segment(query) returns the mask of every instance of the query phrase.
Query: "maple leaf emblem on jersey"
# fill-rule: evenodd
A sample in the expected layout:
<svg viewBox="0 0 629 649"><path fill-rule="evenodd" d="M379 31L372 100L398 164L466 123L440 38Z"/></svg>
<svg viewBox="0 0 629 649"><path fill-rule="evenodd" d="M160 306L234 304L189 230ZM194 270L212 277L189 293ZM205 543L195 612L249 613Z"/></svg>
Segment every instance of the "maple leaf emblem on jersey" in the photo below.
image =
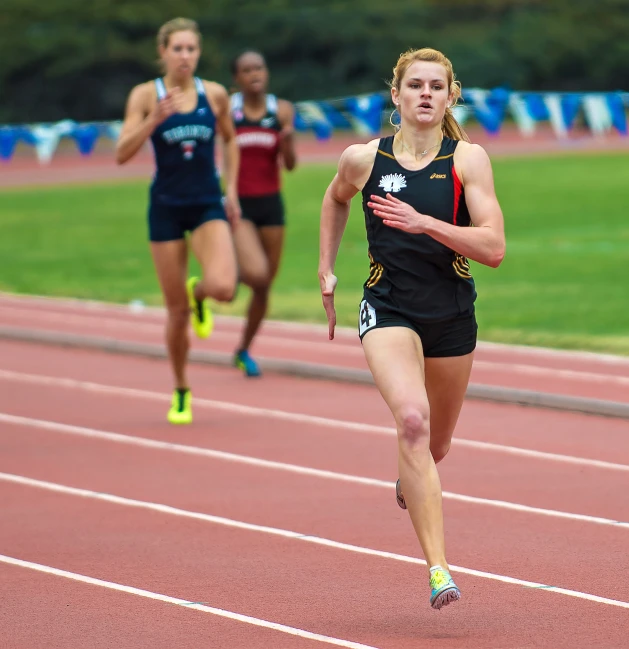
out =
<svg viewBox="0 0 629 649"><path fill-rule="evenodd" d="M403 188L407 186L406 179L402 174L397 173L383 176L380 181L379 187L383 188L385 192L390 192L394 193L399 191Z"/></svg>

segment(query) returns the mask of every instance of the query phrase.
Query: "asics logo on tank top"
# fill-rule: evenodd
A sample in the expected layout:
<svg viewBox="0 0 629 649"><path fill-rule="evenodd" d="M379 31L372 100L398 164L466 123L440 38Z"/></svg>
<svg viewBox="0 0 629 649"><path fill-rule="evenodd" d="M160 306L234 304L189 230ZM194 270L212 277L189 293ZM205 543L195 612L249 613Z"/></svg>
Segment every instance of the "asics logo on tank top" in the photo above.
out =
<svg viewBox="0 0 629 649"><path fill-rule="evenodd" d="M261 127L266 128L270 128L275 122L275 117L270 117L266 118L263 118L260 122Z"/></svg>
<svg viewBox="0 0 629 649"><path fill-rule="evenodd" d="M395 193L399 191L407 186L406 178L402 174L397 173L393 174L389 174L381 177L379 187L384 189L386 192L390 192Z"/></svg>

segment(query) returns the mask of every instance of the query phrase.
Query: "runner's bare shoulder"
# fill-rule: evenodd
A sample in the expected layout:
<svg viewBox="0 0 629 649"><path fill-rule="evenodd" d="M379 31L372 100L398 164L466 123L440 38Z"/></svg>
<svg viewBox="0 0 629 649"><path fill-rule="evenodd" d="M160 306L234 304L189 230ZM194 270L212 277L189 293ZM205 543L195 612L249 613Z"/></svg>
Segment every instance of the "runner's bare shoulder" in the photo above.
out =
<svg viewBox="0 0 629 649"><path fill-rule="evenodd" d="M340 159L338 173L344 180L360 190L364 187L371 173L380 140L375 139L367 143L351 145L345 149Z"/></svg>

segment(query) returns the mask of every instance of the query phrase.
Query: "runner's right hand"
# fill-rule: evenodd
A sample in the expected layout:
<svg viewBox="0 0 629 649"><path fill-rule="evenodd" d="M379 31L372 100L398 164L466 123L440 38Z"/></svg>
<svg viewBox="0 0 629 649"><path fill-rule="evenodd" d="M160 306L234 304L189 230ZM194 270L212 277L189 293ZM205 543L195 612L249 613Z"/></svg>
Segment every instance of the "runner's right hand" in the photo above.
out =
<svg viewBox="0 0 629 649"><path fill-rule="evenodd" d="M323 304L327 317L329 329L329 340L333 340L336 323L336 315L334 303L334 293L338 280L336 276L330 272L325 273L320 273L319 276Z"/></svg>
<svg viewBox="0 0 629 649"><path fill-rule="evenodd" d="M157 103L153 112L156 123L160 124L167 119L167 118L180 111L183 99L183 94L179 87L174 87L161 99Z"/></svg>

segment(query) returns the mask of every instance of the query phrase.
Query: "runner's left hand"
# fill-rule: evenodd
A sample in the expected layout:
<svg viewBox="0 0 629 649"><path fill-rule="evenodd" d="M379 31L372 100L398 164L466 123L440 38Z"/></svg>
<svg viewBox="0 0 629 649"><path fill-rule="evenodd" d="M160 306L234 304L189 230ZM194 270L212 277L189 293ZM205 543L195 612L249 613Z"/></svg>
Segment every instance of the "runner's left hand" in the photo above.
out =
<svg viewBox="0 0 629 649"><path fill-rule="evenodd" d="M283 127L279 133L279 141L286 140L291 137L292 137L295 131L294 127L291 125L287 125Z"/></svg>
<svg viewBox="0 0 629 649"><path fill-rule="evenodd" d="M375 215L382 219L385 225L393 228L402 230L409 233L418 234L425 232L430 218L429 216L419 213L408 204L401 201L388 192L385 198L375 195L371 195L371 201L368 202L368 207L372 209Z"/></svg>

